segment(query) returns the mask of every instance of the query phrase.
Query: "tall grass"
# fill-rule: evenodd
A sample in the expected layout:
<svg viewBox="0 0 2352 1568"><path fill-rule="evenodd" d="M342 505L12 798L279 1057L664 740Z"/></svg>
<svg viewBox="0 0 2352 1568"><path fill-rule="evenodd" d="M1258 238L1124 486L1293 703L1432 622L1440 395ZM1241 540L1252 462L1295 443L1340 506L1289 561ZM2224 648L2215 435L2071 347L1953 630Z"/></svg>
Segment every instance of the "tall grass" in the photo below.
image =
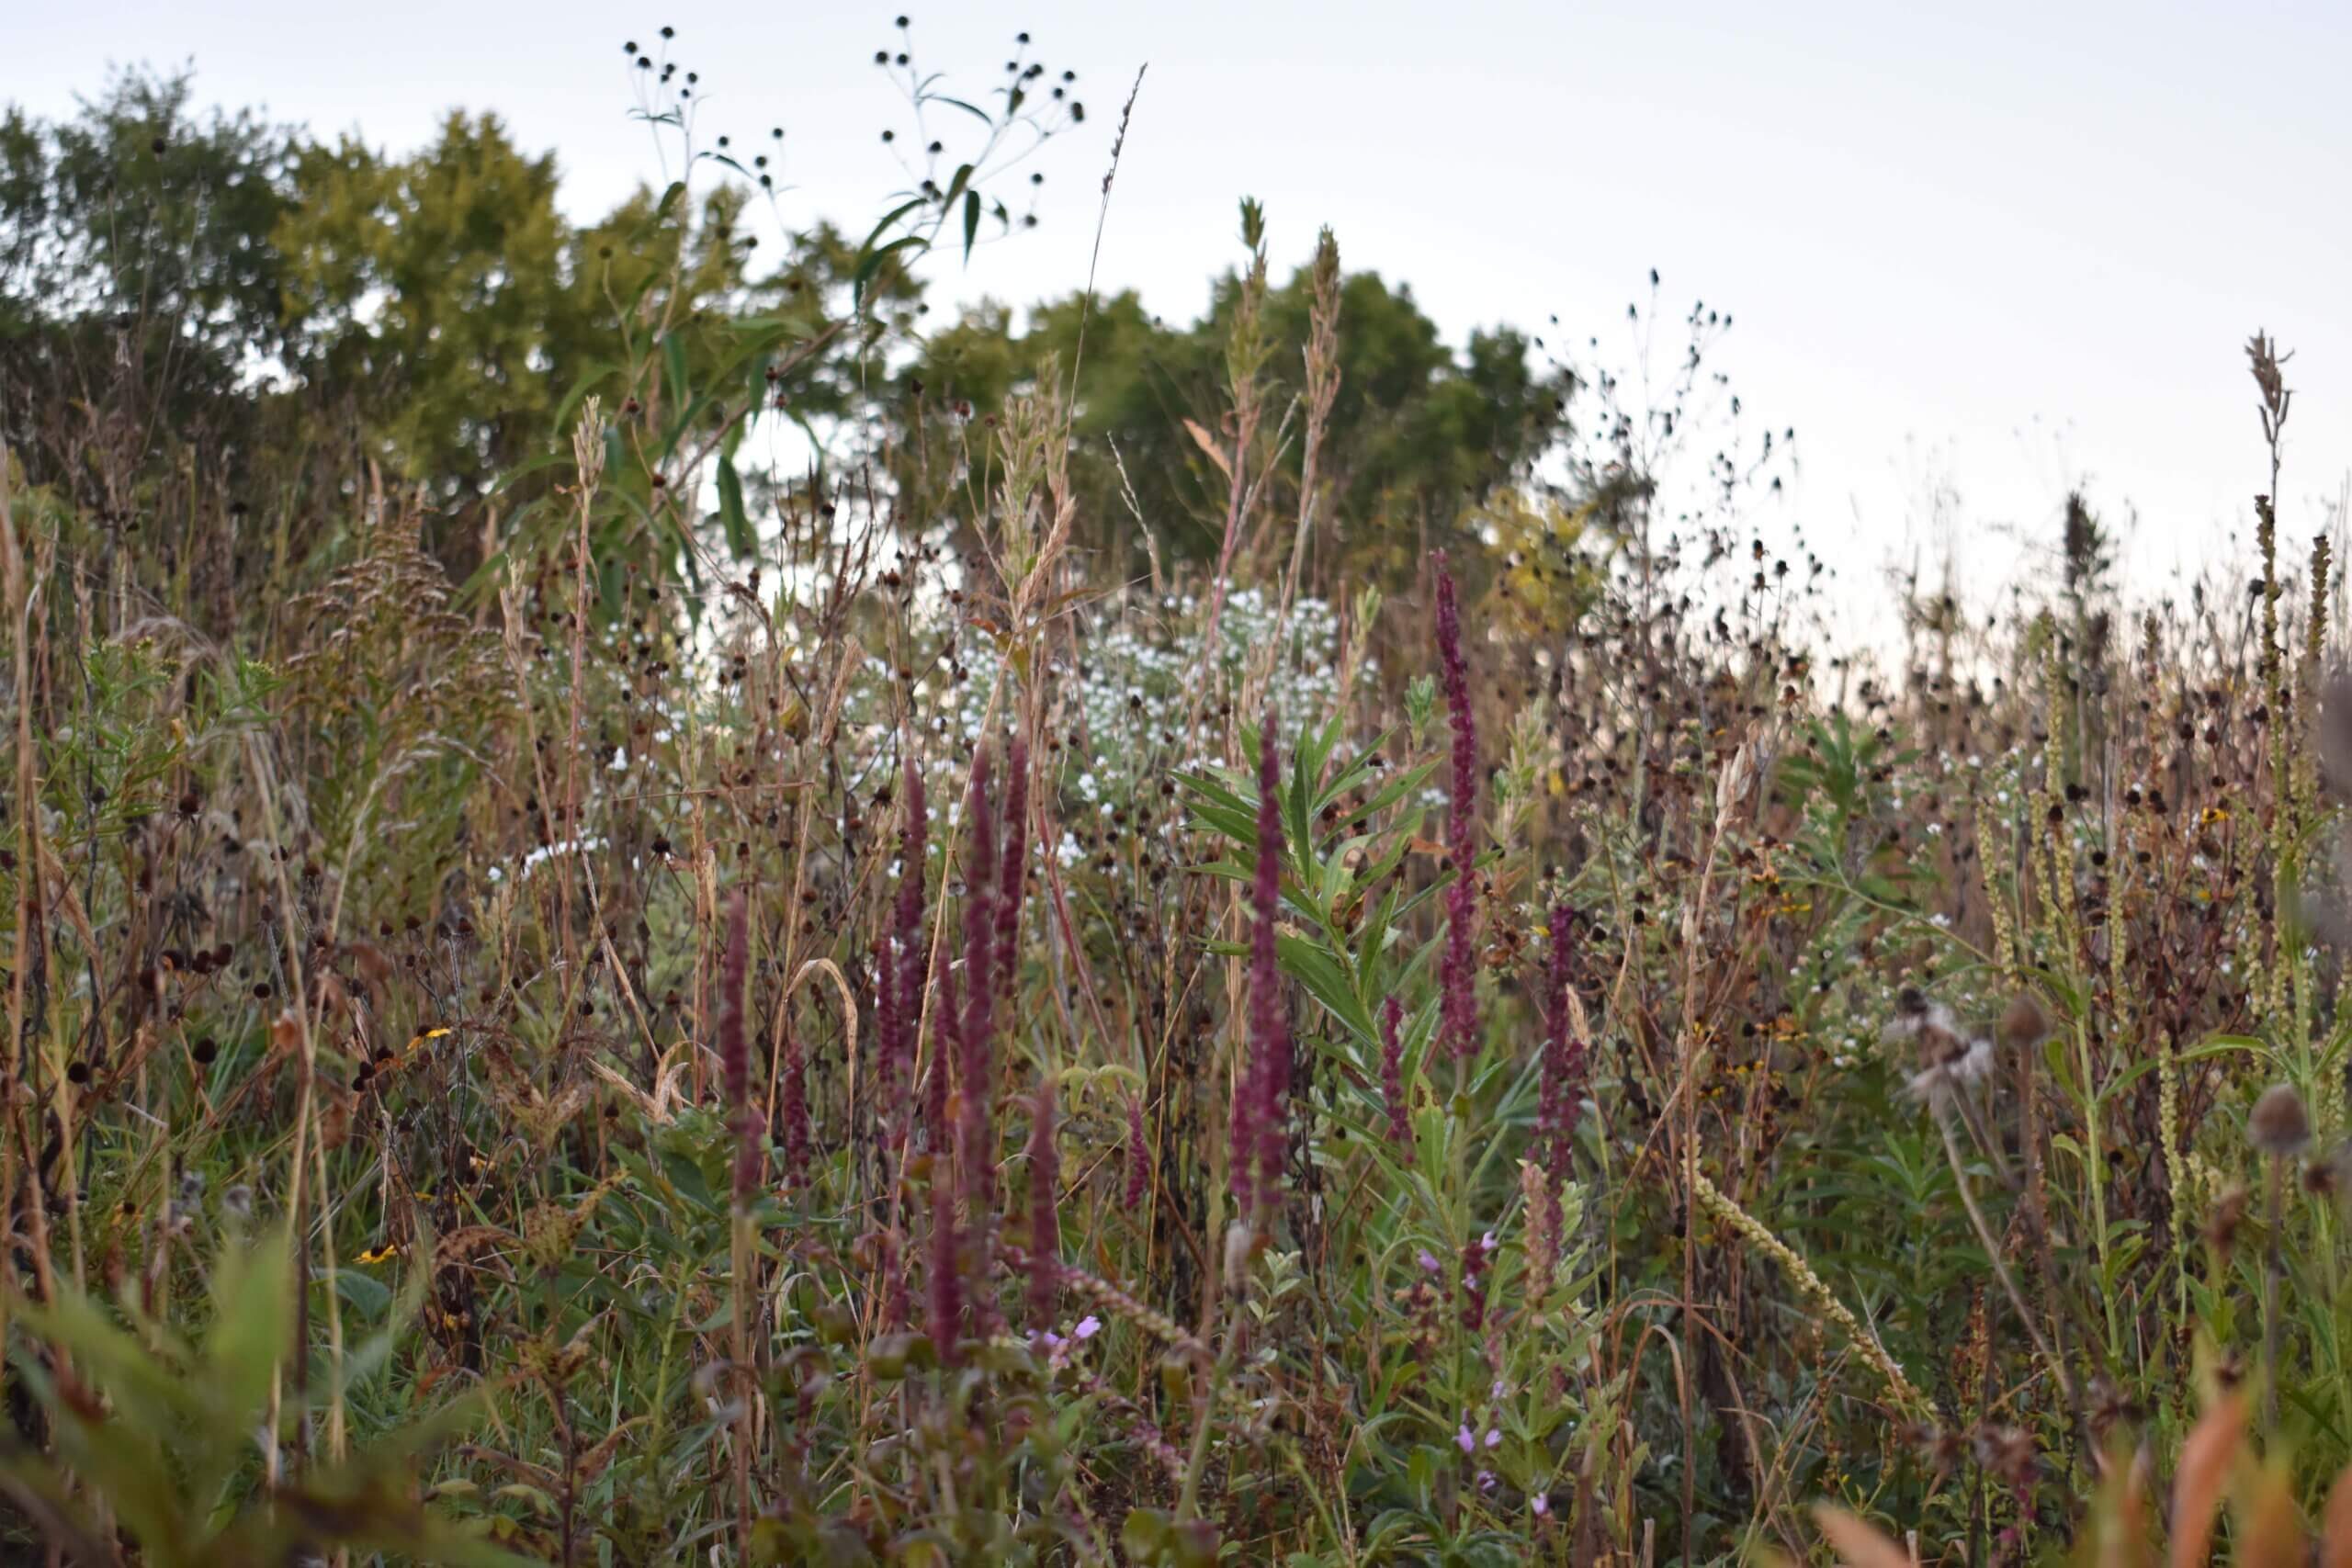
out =
<svg viewBox="0 0 2352 1568"><path fill-rule="evenodd" d="M1221 431L1200 434L1230 484L1213 565L1145 586L1094 578L1067 467L1070 411L1052 383L959 426L957 527L926 531L862 470L786 488L724 556L696 500L713 449L653 409L695 396L652 340L629 344L626 401L580 403L555 452L566 479L458 583L424 547L415 497L356 473L331 516L238 525L317 547L241 580L187 569L230 515L204 502L116 550L112 521L0 456L11 719L6 1110L0 1116L11 1540L64 1562L428 1561L1364 1564L1816 1558L2023 1562L2087 1544L2197 1560L2235 1466L2245 1506L2220 1528L2247 1561L2288 1561L2322 1510L2339 1559L2352 1416L2345 1269L2347 1030L2337 1007L2351 718L2329 685L2337 571L2324 536L2297 560L2262 498L2257 582L2127 605L2088 503L2069 503L2052 596L1981 623L1920 590L1895 675L1841 643L1822 560L1774 558L1727 483L1679 525L1655 513L1670 454L1654 420L1599 418L1580 532L1459 532L1404 593L1345 592L1348 523L1315 482L1342 334L1336 243L1319 246L1302 415L1291 431L1259 326L1265 217L1250 208ZM2249 350L2277 495L2285 356L2258 335ZM1295 515L1273 517L1258 484L1295 438L1306 475Z"/></svg>

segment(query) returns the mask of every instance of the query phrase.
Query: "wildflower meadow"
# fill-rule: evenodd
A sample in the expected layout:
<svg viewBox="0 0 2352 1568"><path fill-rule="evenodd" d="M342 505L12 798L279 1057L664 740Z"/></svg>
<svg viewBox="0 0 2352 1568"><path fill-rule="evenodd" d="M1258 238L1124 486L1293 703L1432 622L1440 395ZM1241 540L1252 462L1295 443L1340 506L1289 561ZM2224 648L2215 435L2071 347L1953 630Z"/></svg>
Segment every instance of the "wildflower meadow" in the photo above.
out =
<svg viewBox="0 0 2352 1568"><path fill-rule="evenodd" d="M2087 490L2049 520L2036 589L1988 604L1814 536L1783 487L1794 446L1715 370L1730 316L1647 285L1641 364L1500 327L1457 347L1313 219L1246 201L1205 314L1173 325L1084 277L1044 277L1026 314L953 303L956 261L1051 222L1117 227L1123 157L1151 79L1083 80L1023 33L1004 71L922 59L914 26L882 18L873 62L908 181L864 211L779 222L785 127L726 126L683 35L647 30L619 61L668 172L601 219L558 206L553 164L469 112L409 155L203 105L188 77L120 73L63 119L13 109L0 129L0 663L10 780L0 793L0 1533L8 1561L81 1564L1505 1564L2352 1562L2352 1126L2341 984L2352 925L2343 516L2279 502L2299 362L2248 321L2238 423L2209 434L2267 478L2243 556L2151 594L2115 570L2118 519Z"/></svg>

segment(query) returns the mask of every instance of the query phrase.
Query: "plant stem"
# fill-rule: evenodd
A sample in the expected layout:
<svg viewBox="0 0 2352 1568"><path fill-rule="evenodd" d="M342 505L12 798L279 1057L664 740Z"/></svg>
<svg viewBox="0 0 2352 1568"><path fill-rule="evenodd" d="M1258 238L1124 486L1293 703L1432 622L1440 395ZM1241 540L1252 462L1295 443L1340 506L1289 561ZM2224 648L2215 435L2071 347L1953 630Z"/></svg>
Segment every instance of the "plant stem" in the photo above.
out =
<svg viewBox="0 0 2352 1568"><path fill-rule="evenodd" d="M2021 1325L2037 1351L2052 1371L2078 1429L2084 1428L2083 1414L2074 1381L2064 1362L2044 1337L2005 1261L2000 1246L1974 1197L1950 1117L1939 1107L1934 1116L1962 1204L1976 1232L1996 1278L2010 1301Z"/></svg>

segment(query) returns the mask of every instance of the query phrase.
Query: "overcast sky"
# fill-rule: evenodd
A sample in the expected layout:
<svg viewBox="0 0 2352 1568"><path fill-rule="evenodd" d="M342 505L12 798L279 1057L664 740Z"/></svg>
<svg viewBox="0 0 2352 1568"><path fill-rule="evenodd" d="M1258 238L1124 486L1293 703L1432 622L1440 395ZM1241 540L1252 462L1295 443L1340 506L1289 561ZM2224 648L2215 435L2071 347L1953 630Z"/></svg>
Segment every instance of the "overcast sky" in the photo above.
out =
<svg viewBox="0 0 2352 1568"><path fill-rule="evenodd" d="M1803 469L1789 504L1846 558L1846 581L1955 536L1977 596L2041 564L2019 543L2051 539L2067 486L2083 481L2114 518L2136 512L2125 565L2143 586L2223 551L2266 478L2242 344L2260 325L2297 351L2286 514L2298 539L2320 525L2352 462L2352 304L2346 304L2352 120L2341 103L2352 12L2346 5L1753 4L1282 4L964 0L911 17L920 54L978 94L997 83L1017 30L1053 69L1076 68L1090 113L1085 131L1044 152L1043 225L1033 236L937 274L948 293L1025 300L1082 286L1112 125L1136 68L1149 63L1102 249L1101 277L1177 320L1202 308L1209 276L1237 255L1235 198L1265 199L1278 272L1304 259L1319 224L1335 228L1348 263L1406 280L1449 333L1505 321L1623 351L1625 307L1658 268L1670 306L1699 298L1736 313L1723 355L1753 416L1798 429ZM904 118L872 51L897 45L893 6L785 0L648 8L604 3L109 3L15 7L0 93L55 114L100 84L109 62L195 63L201 96L405 150L452 107L497 108L525 146L559 152L570 207L587 216L662 172L631 104L621 42L676 26L675 57L703 75L706 132L787 130L788 217L871 218L901 173L877 131Z"/></svg>

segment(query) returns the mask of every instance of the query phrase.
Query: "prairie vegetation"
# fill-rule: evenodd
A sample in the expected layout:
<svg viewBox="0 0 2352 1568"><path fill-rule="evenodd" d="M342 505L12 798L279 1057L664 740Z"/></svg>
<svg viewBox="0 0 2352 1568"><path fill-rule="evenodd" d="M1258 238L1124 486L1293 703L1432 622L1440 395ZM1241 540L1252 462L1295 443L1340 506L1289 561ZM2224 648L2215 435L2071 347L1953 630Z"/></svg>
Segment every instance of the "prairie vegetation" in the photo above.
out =
<svg viewBox="0 0 2352 1568"><path fill-rule="evenodd" d="M2156 603L2128 600L2091 498L2053 518L2048 593L1986 607L1908 581L1899 648L1859 646L1847 612L1877 564L1815 554L1779 499L1793 433L1763 428L1709 367L1728 315L1637 306L1634 365L1498 328L1459 348L1326 231L1285 281L1258 206L1204 318L1173 327L1080 279L1033 310L930 309L958 254L1046 220L1117 222L1118 110L1021 44L995 88L960 94L887 39L908 188L847 228L784 220L782 130L717 133L667 31L628 51L639 108L685 176L582 225L492 117L460 117L411 157L195 108L187 82L122 76L74 120L0 124L0 691L6 693L0 1166L7 1550L60 1562L1387 1563L2171 1561L2352 1562L2352 1356L2343 821L2352 719L2328 682L2345 617L2333 520L2278 513L2288 355L2256 336L2246 429L2212 433L2269 468L2253 559ZM1110 168L1084 211L1037 202L1047 142Z"/></svg>

